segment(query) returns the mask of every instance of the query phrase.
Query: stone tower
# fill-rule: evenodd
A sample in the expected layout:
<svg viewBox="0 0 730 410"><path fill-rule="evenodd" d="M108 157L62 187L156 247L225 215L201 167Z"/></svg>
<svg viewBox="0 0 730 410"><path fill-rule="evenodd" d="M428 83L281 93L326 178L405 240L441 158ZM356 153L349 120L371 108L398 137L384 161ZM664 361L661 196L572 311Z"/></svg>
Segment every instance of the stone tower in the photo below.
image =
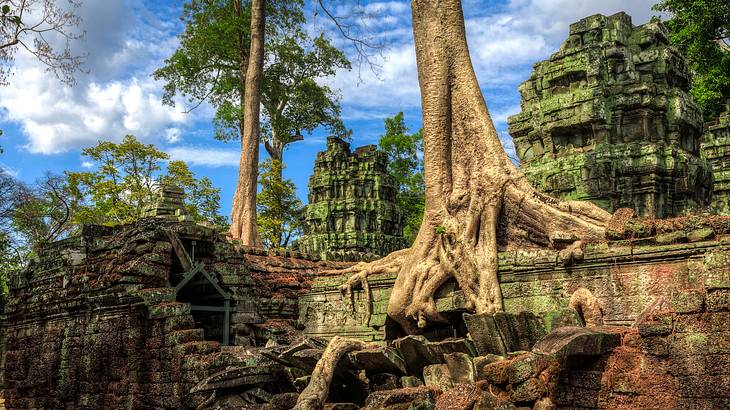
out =
<svg viewBox="0 0 730 410"><path fill-rule="evenodd" d="M726 111L721 114L719 118L715 121L705 124L705 131L701 146L703 157L708 160L711 166L713 178L713 190L711 206L714 211L722 215L730 215L730 101L728 101Z"/></svg>
<svg viewBox="0 0 730 410"><path fill-rule="evenodd" d="M643 216L668 217L708 203L711 179L707 163L699 154L702 119L700 110L688 94L690 79L684 58L668 45L666 28L657 19L635 28L629 15L622 12L611 16L596 15L585 18L571 25L568 38L557 52L547 60L537 63L529 79L520 85L522 112L509 118L508 123L523 170L531 182L544 191L559 198L589 200L611 212L621 207L631 207Z"/></svg>
<svg viewBox="0 0 730 410"><path fill-rule="evenodd" d="M336 137L329 137L327 143L327 150L318 153L309 183L309 201L304 216L305 234L300 241L300 250L330 260L371 260L407 246L402 235L402 224L400 211L396 203L398 188L394 180L387 172L387 156L372 145L361 147L352 152L348 143Z"/></svg>

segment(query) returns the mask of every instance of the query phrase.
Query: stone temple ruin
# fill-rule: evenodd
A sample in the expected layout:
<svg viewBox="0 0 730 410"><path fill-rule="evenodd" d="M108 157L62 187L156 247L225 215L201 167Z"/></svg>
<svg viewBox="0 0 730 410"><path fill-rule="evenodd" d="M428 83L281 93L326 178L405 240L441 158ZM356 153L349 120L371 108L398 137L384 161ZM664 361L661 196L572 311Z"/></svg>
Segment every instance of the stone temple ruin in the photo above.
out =
<svg viewBox="0 0 730 410"><path fill-rule="evenodd" d="M730 215L730 101L728 101L727 108L716 121L706 124L701 146L702 155L710 163L713 177L713 192L711 206L713 210L722 215Z"/></svg>
<svg viewBox="0 0 730 410"><path fill-rule="evenodd" d="M537 63L530 78L520 86L522 112L509 118L509 129L525 174L535 186L556 197L592 201L610 212L622 207L632 208L642 216L666 217L677 215L708 204L711 182L708 163L700 157L700 138L703 126L701 112L688 94L690 83L688 68L682 56L669 46L665 27L657 19L640 26L633 26L630 17L623 12L608 17L601 15L591 16L571 25L568 39L548 60Z"/></svg>
<svg viewBox="0 0 730 410"><path fill-rule="evenodd" d="M301 251L330 260L372 260L408 246L403 237L401 215L396 202L396 196L399 189L387 170L387 156L373 145L360 147L351 153L349 143L335 137L329 137L326 151L318 153L313 172L309 182L309 201L305 213L305 234L299 243Z"/></svg>
<svg viewBox="0 0 730 410"><path fill-rule="evenodd" d="M348 278L330 271L353 263L326 261L298 252L271 252L237 246L209 227L187 220L178 188L162 189L160 203L135 223L111 227L85 226L77 236L45 246L28 267L11 278L9 303L0 319L1 408L175 409L190 408L292 409L331 336L356 337L374 343L372 348L347 354L337 368L325 409L616 409L730 409L730 217L696 214L664 219L637 216L632 208L617 209L608 225L605 241L587 244L582 260L565 265L555 250L516 249L500 252L498 276L504 300L504 313L468 314L462 292L452 280L436 292L436 307L450 321L430 324L418 335L404 336L385 314L395 277L391 272L370 276L366 287L344 294L339 288ZM328 203L335 209L342 198L386 198L374 187L388 187L387 181L373 182L373 194L323 171L340 169L352 155L346 144L333 140L319 159L336 156L311 184L322 189L311 203ZM636 197L603 196L605 206L635 205L646 215L657 215L688 207L688 195L660 184ZM702 148L716 182L723 179L727 114L706 129L715 139L705 139ZM580 31L587 27L620 27L626 33L642 32L621 14L609 17L593 16L572 25L571 33L592 38L603 31ZM692 160L675 168L681 175L686 164L704 164L692 147L649 139L649 148ZM571 161L549 143L559 134L546 133L533 141L536 148L551 146L534 165L563 166ZM600 147L574 144L571 151L579 165ZM356 181L380 181L368 173L374 165L347 165L363 171L354 175ZM671 122L658 111L647 111L647 123ZM728 191L717 186L714 206L721 209ZM649 166L650 172L624 183L651 180L660 172ZM627 37L603 37L619 49ZM604 136L623 135L591 123ZM650 33L664 32L659 23L649 23ZM339 228L353 222L348 213L343 213ZM706 189L704 177L687 183ZM672 56L669 48L658 54Z"/></svg>

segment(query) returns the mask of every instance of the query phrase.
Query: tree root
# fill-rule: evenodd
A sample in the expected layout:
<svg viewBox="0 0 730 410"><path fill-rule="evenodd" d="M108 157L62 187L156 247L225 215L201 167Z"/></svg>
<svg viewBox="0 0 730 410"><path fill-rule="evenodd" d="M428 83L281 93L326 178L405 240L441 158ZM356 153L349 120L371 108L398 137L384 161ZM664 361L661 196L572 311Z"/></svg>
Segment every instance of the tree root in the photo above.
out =
<svg viewBox="0 0 730 410"><path fill-rule="evenodd" d="M352 339L335 336L331 340L323 353L314 370L311 376L310 382L306 388L301 393L293 410L318 410L322 408L328 396L331 382L338 364L342 357L349 352L371 348L376 346L357 339Z"/></svg>
<svg viewBox="0 0 730 410"><path fill-rule="evenodd" d="M587 289L581 287L572 293L568 306L577 310L587 327L599 326L603 324L603 314L598 299Z"/></svg>

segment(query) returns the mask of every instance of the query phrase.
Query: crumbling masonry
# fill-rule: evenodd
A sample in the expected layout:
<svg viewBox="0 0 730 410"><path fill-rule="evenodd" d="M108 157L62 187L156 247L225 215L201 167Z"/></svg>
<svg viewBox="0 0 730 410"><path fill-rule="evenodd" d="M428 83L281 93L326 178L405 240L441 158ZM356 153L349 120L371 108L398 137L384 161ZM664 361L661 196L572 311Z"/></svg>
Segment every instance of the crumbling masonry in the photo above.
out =
<svg viewBox="0 0 730 410"><path fill-rule="evenodd" d="M328 150L318 153L309 183L309 203L306 208L305 219L305 234L300 241L300 249L306 253L320 256L324 259L355 261L376 259L407 246L402 234L402 224L400 211L396 203L396 196L399 188L387 170L387 156L373 145L359 147L352 153L348 143L336 137L329 137L327 143Z"/></svg>

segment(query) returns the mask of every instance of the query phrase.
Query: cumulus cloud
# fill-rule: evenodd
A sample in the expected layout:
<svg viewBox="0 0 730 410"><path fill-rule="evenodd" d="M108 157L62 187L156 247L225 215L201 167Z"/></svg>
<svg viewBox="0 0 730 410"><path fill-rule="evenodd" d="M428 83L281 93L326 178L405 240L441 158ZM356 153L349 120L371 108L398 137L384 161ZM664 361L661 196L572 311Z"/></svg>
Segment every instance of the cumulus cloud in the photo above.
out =
<svg viewBox="0 0 730 410"><path fill-rule="evenodd" d="M587 16L598 13L609 15L624 10L633 17L634 24L642 24L652 16L651 6L656 0L606 0L599 2L592 0L510 0L505 3L464 0L465 21L472 60L477 76L485 90L490 106L504 104L499 98L502 92L511 92L514 98L519 83L527 79L533 63L546 58L558 49L561 43L567 36L569 24ZM418 108L420 102L414 46L410 26L410 5L405 1L383 3L372 3L369 10L389 14L396 23L385 26L381 35L389 40L390 47L378 61L383 68L379 76L367 70L340 71L332 83L342 90L345 111L349 118L369 119L369 112L375 109L393 113L405 108ZM520 111L515 101L509 101L506 108L500 105L500 111L510 115ZM495 116L495 120L506 120L506 116Z"/></svg>
<svg viewBox="0 0 730 410"><path fill-rule="evenodd" d="M195 165L213 167L231 166L238 167L240 159L240 151L231 149L221 149L202 147L188 146L182 147L171 147L167 152L172 160L180 160L185 162L190 165Z"/></svg>
<svg viewBox="0 0 730 410"><path fill-rule="evenodd" d="M106 0L102 2L86 2L80 10L86 37L72 45L76 53L89 55L84 68L89 72L77 74L78 85L70 88L63 86L34 58L21 50L16 55L14 74L8 86L0 88L0 105L5 111L4 120L16 122L24 134L25 140L24 147L32 153L54 154L91 145L100 139L119 141L125 134L132 134L144 141L166 140L171 143L179 141L183 127L195 118L182 113L182 109L163 105L161 99L162 84L151 79L150 74L175 47L176 41L173 27L145 12L143 4L133 0Z"/></svg>

